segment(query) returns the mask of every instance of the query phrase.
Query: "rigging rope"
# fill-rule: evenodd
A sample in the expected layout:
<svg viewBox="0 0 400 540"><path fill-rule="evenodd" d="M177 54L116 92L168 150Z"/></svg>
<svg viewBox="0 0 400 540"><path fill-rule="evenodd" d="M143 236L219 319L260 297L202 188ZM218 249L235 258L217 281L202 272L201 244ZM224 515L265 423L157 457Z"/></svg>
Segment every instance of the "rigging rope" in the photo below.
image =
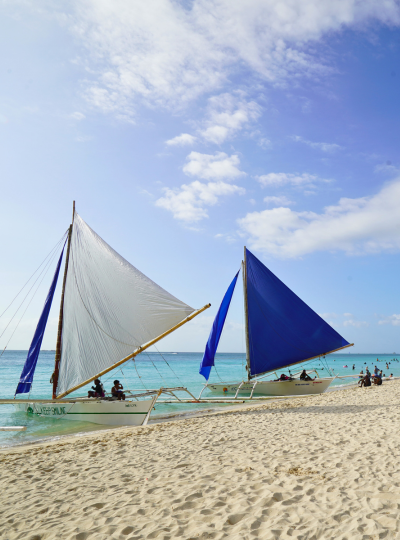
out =
<svg viewBox="0 0 400 540"><path fill-rule="evenodd" d="M20 304L1 334L0 333L0 338L2 337L14 319L35 285L41 277L43 274L43 276L38 285L22 314L22 315L10 337L0 356L1 357L18 327L29 306L33 300L41 284L57 254L57 250L55 252L53 247L53 253L51 257L47 262L35 280ZM65 234L59 243L57 243L56 247L60 245L65 236Z"/></svg>
<svg viewBox="0 0 400 540"><path fill-rule="evenodd" d="M141 376L139 374L136 363L135 358L133 358L131 359L134 365L137 375L140 380L141 383L147 392L148 389L144 383Z"/></svg>
<svg viewBox="0 0 400 540"><path fill-rule="evenodd" d="M168 362L164 357L161 352L160 352L156 346L155 344L154 347L158 353L163 359L165 363L166 363L182 386L184 386L184 384L177 374L174 371Z"/></svg>
<svg viewBox="0 0 400 540"><path fill-rule="evenodd" d="M152 359L147 351L145 351L146 356L147 355L151 362L154 367L158 373L161 379L168 388L168 385L164 378L163 377L161 373L158 369L156 365L154 363Z"/></svg>
<svg viewBox="0 0 400 540"><path fill-rule="evenodd" d="M30 277L17 294L10 303L0 315L0 318L4 315L9 308L20 294L29 282L40 268L45 262L52 254L54 250L57 250L58 246L62 243L68 233L68 231L66 231L62 237L52 249L39 266Z"/></svg>
<svg viewBox="0 0 400 540"><path fill-rule="evenodd" d="M42 283L47 274L47 273L50 268L52 263L56 257L57 253L55 253L53 257L44 269L45 271L42 278L28 303L19 320L11 335L6 344L6 345L0 355L0 359L10 342L12 338L19 326L27 310L32 302ZM10 323L11 323L13 319L11 319Z"/></svg>

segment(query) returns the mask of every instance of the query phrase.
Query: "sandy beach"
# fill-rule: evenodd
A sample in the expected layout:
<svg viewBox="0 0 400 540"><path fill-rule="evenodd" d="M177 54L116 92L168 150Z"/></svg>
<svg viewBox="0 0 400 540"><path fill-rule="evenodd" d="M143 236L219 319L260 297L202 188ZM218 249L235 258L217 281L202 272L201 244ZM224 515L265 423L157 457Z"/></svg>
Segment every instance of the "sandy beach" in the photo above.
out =
<svg viewBox="0 0 400 540"><path fill-rule="evenodd" d="M201 417L134 428L123 428L0 452L1 481L0 536L3 540L92 539L223 539L359 539L398 538L400 533L400 414L399 401L400 381L396 380L366 389L351 388L312 397L292 399L211 414Z"/></svg>

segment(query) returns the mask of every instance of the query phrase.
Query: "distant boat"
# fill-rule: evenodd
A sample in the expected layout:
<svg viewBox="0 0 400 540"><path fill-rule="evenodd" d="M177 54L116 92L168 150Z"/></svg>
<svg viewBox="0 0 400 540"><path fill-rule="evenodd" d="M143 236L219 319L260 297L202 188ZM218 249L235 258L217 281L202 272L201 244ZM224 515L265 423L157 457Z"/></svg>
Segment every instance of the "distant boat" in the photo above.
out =
<svg viewBox="0 0 400 540"><path fill-rule="evenodd" d="M324 392L329 386L335 377L329 377L301 380L300 373L291 374L289 380L262 380L261 377L273 374L278 378L275 371L312 360L343 349L352 346L281 281L245 247L242 268L244 291L245 328L246 342L246 362L247 380L228 382L209 383L209 378L215 359L215 355L238 277L238 272L227 290L213 324L200 367L200 372L207 381L198 399L206 388L219 395L239 397L248 396L278 396L316 394Z"/></svg>
<svg viewBox="0 0 400 540"><path fill-rule="evenodd" d="M67 248L61 299L54 372L51 378L53 392L52 398L47 400L23 399L1 400L1 403L13 403L17 410L57 419L76 420L112 425L141 425L147 422L154 404L161 393L166 393L170 396L175 391L187 391L185 387L165 388L141 392L132 392L127 400L121 401L110 398L71 398L67 396L136 356L208 308L210 303L197 311L176 298L144 275L116 252L88 226L75 210L74 204L72 223L69 228L48 295L31 344L15 395L30 393L41 346L60 270L65 244Z"/></svg>

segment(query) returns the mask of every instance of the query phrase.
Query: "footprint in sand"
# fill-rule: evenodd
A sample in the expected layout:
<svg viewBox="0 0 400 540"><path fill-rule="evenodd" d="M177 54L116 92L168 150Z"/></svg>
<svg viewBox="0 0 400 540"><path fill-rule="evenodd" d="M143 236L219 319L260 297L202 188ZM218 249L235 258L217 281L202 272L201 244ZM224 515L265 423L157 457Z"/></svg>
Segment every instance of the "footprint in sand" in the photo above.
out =
<svg viewBox="0 0 400 540"><path fill-rule="evenodd" d="M241 521L245 514L234 514L230 516L229 516L227 520L227 523L231 525L234 525Z"/></svg>
<svg viewBox="0 0 400 540"><path fill-rule="evenodd" d="M131 534L129 533L133 532L134 528L132 526L128 526L124 528L121 532L121 534L126 535Z"/></svg>

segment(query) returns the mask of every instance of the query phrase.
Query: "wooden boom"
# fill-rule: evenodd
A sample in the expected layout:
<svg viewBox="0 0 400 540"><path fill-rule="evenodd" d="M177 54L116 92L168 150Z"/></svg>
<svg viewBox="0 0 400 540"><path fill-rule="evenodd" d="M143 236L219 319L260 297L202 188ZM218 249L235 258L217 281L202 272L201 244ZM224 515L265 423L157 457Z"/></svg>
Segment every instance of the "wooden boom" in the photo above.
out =
<svg viewBox="0 0 400 540"><path fill-rule="evenodd" d="M141 346L132 353L126 357L104 370L81 383L64 392L56 397L56 399L60 399L78 389L84 386L97 378L102 376L117 367L136 356L157 342L188 322L211 306L211 304L207 304L202 308L196 311L179 323L159 336L155 338L147 343Z"/></svg>

